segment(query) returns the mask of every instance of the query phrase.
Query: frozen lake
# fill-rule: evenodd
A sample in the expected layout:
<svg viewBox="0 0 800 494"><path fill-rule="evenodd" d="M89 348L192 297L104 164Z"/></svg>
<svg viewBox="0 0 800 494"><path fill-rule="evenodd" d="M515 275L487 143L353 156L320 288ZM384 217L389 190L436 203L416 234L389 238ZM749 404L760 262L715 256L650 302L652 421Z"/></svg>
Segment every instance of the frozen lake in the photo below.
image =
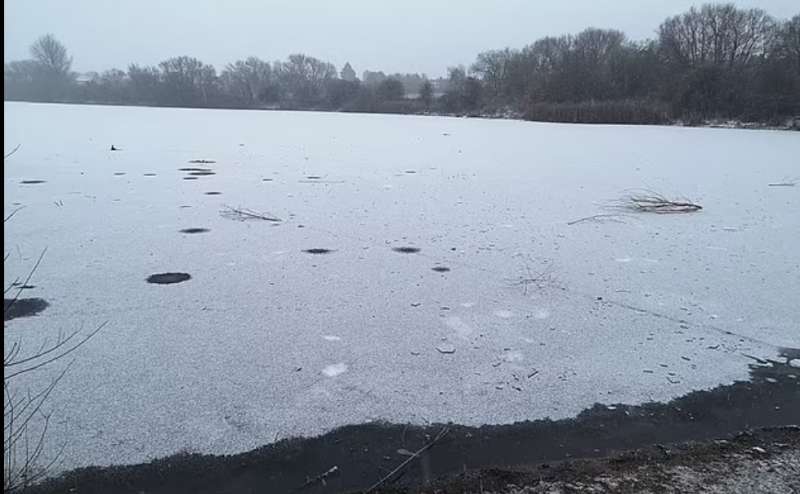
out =
<svg viewBox="0 0 800 494"><path fill-rule="evenodd" d="M103 107L5 103L5 150L22 145L4 166L4 212L24 206L5 226L5 285L26 274L44 248L48 251L23 297L44 298L50 305L38 315L5 322L4 343L23 338L29 348L60 331L89 330L107 321L107 326L81 350L51 398L50 450L65 446L62 468L137 462L182 451L229 453L244 451L290 436L319 434L338 426L380 420L405 423L453 422L470 425L573 416L593 404L658 402L748 377L749 356L775 359L781 347L800 347L800 187L768 187L769 183L800 176L800 134L791 132L650 127L561 125L514 121L377 115ZM689 198L705 206L700 213L675 215L627 214L602 221L570 222L597 214L620 214L606 206L636 187ZM228 206L264 212L283 221L238 221L220 213ZM147 283L150 274L187 272L189 280L169 286ZM29 375L25 383L40 387L64 367L60 365Z"/></svg>

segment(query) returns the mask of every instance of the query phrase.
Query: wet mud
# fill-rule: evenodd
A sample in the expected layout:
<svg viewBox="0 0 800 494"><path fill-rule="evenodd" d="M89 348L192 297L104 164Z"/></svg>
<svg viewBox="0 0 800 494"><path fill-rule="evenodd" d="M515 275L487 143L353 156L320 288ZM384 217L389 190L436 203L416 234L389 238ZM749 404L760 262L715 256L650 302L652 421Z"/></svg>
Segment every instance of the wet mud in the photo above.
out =
<svg viewBox="0 0 800 494"><path fill-rule="evenodd" d="M639 406L620 404L597 404L571 419L543 420L496 426L469 427L452 424L438 424L425 427L400 424L375 423L342 427L322 436L309 439L288 439L242 454L227 456L182 454L140 465L81 469L70 472L37 488L33 492L65 492L77 486L82 493L121 492L127 493L298 492L320 492L364 491L446 428L448 434L407 467L391 486L400 490L418 487L436 479L448 479L473 470L608 456L618 451L657 445L662 446L685 441L721 438L752 428L796 425L800 411L800 349L784 349L780 361L754 361L750 366L751 379L705 391L696 391L666 403L650 403ZM335 466L336 472L311 486L305 483Z"/></svg>

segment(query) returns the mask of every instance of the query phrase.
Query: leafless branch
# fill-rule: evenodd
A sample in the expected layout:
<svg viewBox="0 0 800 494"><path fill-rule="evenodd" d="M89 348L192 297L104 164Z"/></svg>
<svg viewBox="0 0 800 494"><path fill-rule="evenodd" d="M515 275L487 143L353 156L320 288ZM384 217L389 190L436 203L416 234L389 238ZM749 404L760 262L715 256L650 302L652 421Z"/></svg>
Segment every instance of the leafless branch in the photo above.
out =
<svg viewBox="0 0 800 494"><path fill-rule="evenodd" d="M437 435L434 439L413 454L401 463L394 469L374 484L365 492L368 494L374 491L401 471L409 464L423 453L431 448L449 432L449 428L445 427Z"/></svg>
<svg viewBox="0 0 800 494"><path fill-rule="evenodd" d="M570 226L584 222L608 222L625 223L624 218L627 216L620 214L599 214L581 218L569 222L566 224Z"/></svg>
<svg viewBox="0 0 800 494"><path fill-rule="evenodd" d="M4 160L7 159L17 152L21 146L21 144L17 144L11 151L5 154L4 155Z"/></svg>
<svg viewBox="0 0 800 494"><path fill-rule="evenodd" d="M236 208L229 206L224 206L220 213L224 217L230 219L241 221L254 220L260 220L272 222L281 222L282 220L268 213L259 212L245 208Z"/></svg>
<svg viewBox="0 0 800 494"><path fill-rule="evenodd" d="M46 253L47 249L45 247L33 267L29 272L24 282L20 285L16 293L12 299L6 304L4 300L4 319L9 312L13 305L16 303L24 289L23 287L27 286L40 264ZM7 290L3 293L5 293L9 290Z"/></svg>
<svg viewBox="0 0 800 494"><path fill-rule="evenodd" d="M662 195L648 190L633 193L621 199L618 205L620 208L637 212L647 212L661 214L687 213L696 212L703 209L701 205L682 199L669 199Z"/></svg>
<svg viewBox="0 0 800 494"><path fill-rule="evenodd" d="M15 209L8 215L4 218L4 223L9 221L14 215L22 209L24 208L24 206L20 206Z"/></svg>

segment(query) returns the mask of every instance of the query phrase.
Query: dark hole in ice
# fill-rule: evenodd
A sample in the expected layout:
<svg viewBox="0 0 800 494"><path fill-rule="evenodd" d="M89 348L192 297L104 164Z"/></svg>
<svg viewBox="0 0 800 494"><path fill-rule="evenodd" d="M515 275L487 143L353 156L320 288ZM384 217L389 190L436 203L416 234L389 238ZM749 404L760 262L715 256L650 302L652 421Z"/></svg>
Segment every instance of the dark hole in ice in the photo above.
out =
<svg viewBox="0 0 800 494"><path fill-rule="evenodd" d="M208 168L192 167L183 167L178 169L179 171L190 172L201 172L210 171L212 170Z"/></svg>
<svg viewBox="0 0 800 494"><path fill-rule="evenodd" d="M404 246L405 247L396 247L392 249L394 251L400 253L409 254L416 253L420 252L420 248Z"/></svg>
<svg viewBox="0 0 800 494"><path fill-rule="evenodd" d="M408 174L413 174L418 173L414 170L406 170L405 173Z"/></svg>
<svg viewBox="0 0 800 494"><path fill-rule="evenodd" d="M209 232L211 230L204 228L187 228L180 230L181 233L188 234L193 234Z"/></svg>
<svg viewBox="0 0 800 494"><path fill-rule="evenodd" d="M142 175L149 177L156 176L156 173L145 173Z"/></svg>
<svg viewBox="0 0 800 494"><path fill-rule="evenodd" d="M16 318L34 316L46 309L50 304L42 298L19 298L17 299L4 299L4 321L8 321Z"/></svg>
<svg viewBox="0 0 800 494"><path fill-rule="evenodd" d="M126 174L126 172L114 172L114 175L117 176L121 176Z"/></svg>
<svg viewBox="0 0 800 494"><path fill-rule="evenodd" d="M194 171L189 173L189 175L194 176L204 176L215 175L215 172L214 172L210 170L205 170L201 171Z"/></svg>
<svg viewBox="0 0 800 494"><path fill-rule="evenodd" d="M317 180L322 178L321 176L311 175L310 175L305 178L312 180Z"/></svg>
<svg viewBox="0 0 800 494"><path fill-rule="evenodd" d="M44 183L47 181L43 180L23 180L19 183L24 184L39 184Z"/></svg>
<svg viewBox="0 0 800 494"><path fill-rule="evenodd" d="M188 280L192 277L186 273L174 273L170 272L168 273L160 273L151 275L145 280L149 283L156 284L169 284L180 283Z"/></svg>
<svg viewBox="0 0 800 494"><path fill-rule="evenodd" d="M320 248L310 248L312 249L307 249L302 252L304 252L310 254L320 255L321 254L328 254L334 251L330 250L332 249Z"/></svg>
<svg viewBox="0 0 800 494"><path fill-rule="evenodd" d="M271 178L263 178L262 181L266 182L270 182L274 180Z"/></svg>
<svg viewBox="0 0 800 494"><path fill-rule="evenodd" d="M216 161L215 160L199 159L188 160L189 163L196 163L203 164L216 163Z"/></svg>
<svg viewBox="0 0 800 494"><path fill-rule="evenodd" d="M182 180L196 180L199 178L195 176L187 176L182 178L184 179Z"/></svg>
<svg viewBox="0 0 800 494"><path fill-rule="evenodd" d="M433 271L441 273L448 272L450 271L450 268L443 266L437 266L432 268Z"/></svg>
<svg viewBox="0 0 800 494"><path fill-rule="evenodd" d="M221 195L221 192L215 191L208 191L210 192L205 192L205 195Z"/></svg>

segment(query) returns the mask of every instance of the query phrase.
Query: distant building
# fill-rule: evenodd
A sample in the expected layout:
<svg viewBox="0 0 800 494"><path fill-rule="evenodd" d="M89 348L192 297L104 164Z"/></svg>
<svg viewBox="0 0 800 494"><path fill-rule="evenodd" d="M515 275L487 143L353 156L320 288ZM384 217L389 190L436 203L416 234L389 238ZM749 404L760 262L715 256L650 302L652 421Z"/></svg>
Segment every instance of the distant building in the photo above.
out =
<svg viewBox="0 0 800 494"><path fill-rule="evenodd" d="M83 86L95 81L99 76L96 72L89 72L85 73L81 73L77 74L75 78L75 82L79 85Z"/></svg>
<svg viewBox="0 0 800 494"><path fill-rule="evenodd" d="M350 82L356 81L356 73L348 61L344 66L341 71L341 79Z"/></svg>

